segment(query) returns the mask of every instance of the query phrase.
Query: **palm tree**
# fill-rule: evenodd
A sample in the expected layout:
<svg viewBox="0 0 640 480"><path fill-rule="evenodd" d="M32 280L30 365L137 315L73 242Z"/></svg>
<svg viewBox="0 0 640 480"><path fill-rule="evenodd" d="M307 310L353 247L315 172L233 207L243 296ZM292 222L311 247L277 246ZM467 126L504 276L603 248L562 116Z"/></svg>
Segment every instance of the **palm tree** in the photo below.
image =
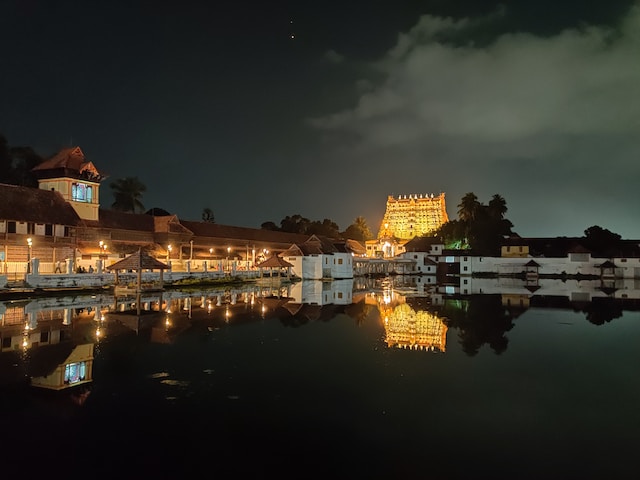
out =
<svg viewBox="0 0 640 480"><path fill-rule="evenodd" d="M362 233L365 241L373 238L373 236L365 218L361 216L359 216L355 218L354 224Z"/></svg>
<svg viewBox="0 0 640 480"><path fill-rule="evenodd" d="M462 197L461 202L458 206L458 213L459 219L465 222L473 221L477 216L480 209L481 205L476 195L473 192L469 192Z"/></svg>
<svg viewBox="0 0 640 480"><path fill-rule="evenodd" d="M136 211L144 212L144 206L140 200L144 191L146 191L146 186L136 177L125 177L113 181L110 186L113 191L114 198L115 200L112 205L112 208L119 211L136 213Z"/></svg>
<svg viewBox="0 0 640 480"><path fill-rule="evenodd" d="M489 215L493 218L498 219L502 219L507 211L506 200L502 196L498 194L494 194L488 205Z"/></svg>

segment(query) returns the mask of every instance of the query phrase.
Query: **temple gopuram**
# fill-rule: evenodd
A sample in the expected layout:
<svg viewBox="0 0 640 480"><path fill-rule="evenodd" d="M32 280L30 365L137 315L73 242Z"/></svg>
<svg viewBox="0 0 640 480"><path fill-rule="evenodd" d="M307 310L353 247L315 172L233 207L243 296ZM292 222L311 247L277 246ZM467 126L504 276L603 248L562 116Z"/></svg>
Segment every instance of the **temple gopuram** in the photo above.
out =
<svg viewBox="0 0 640 480"><path fill-rule="evenodd" d="M385 213L378 233L377 238L394 237L401 240L409 240L417 236L421 236L437 230L440 226L448 221L448 216L446 211L445 194L441 193L437 196L426 194L401 195L396 198L392 195L388 196Z"/></svg>
<svg viewBox="0 0 640 480"><path fill-rule="evenodd" d="M448 221L445 199L445 194L441 193L437 196L433 194L414 194L394 196L390 194L387 199L386 208L376 239L367 242L367 256L392 257L403 252L403 245L413 238L430 234Z"/></svg>

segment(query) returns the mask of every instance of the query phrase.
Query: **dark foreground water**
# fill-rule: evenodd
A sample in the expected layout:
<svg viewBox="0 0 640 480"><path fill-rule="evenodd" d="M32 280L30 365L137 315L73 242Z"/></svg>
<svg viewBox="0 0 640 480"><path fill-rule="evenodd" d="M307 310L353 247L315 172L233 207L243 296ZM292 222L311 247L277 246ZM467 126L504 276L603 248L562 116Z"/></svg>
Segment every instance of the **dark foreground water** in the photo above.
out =
<svg viewBox="0 0 640 480"><path fill-rule="evenodd" d="M171 313L135 317L137 328L109 317L89 323L83 338L90 339L96 325L102 329L95 341L90 393L84 402L71 402L69 392L50 394L31 387L6 386L2 393L3 473L31 473L26 478L48 477L181 478L506 478L511 479L638 478L640 427L640 317L635 305L606 298L575 304L563 297L520 296L515 303L504 295L413 295L410 290L401 295L386 286L383 290L354 294L351 304L312 305L270 297L230 305L228 295L206 293L171 302Z"/></svg>

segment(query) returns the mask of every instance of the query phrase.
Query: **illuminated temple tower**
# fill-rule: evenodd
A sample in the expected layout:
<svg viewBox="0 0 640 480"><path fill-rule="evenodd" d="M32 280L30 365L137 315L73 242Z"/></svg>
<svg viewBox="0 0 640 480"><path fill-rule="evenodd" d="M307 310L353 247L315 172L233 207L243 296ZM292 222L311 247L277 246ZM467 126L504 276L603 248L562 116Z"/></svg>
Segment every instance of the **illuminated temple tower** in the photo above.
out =
<svg viewBox="0 0 640 480"><path fill-rule="evenodd" d="M448 221L445 200L445 193L436 196L425 194L401 195L396 198L392 195L388 196L386 210L378 234L377 239L393 237L403 240L407 240L432 232Z"/></svg>

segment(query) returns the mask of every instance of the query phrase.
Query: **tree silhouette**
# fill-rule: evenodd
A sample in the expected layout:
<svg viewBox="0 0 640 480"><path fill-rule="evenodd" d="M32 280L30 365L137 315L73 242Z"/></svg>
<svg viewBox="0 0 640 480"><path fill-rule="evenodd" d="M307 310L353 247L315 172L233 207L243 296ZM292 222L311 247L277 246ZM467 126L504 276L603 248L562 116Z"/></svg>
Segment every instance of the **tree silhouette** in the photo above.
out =
<svg viewBox="0 0 640 480"><path fill-rule="evenodd" d="M495 219L503 219L505 214L507 211L506 200L502 196L498 194L494 194L488 205L488 212L490 216Z"/></svg>
<svg viewBox="0 0 640 480"><path fill-rule="evenodd" d="M350 226L341 234L345 238L361 241L371 240L373 236L365 218L359 215Z"/></svg>
<svg viewBox="0 0 640 480"><path fill-rule="evenodd" d="M213 213L212 209L211 209L207 207L203 209L202 214L202 220L207 223L215 223L214 213Z"/></svg>
<svg viewBox="0 0 640 480"><path fill-rule="evenodd" d="M513 224L503 216L507 211L506 200L499 194L494 195L487 206L478 201L477 196L472 192L465 194L458 206L458 219L450 221L444 224L436 231L435 235L448 245L455 245L459 248L470 248L478 255L495 256L499 255L502 239L506 236L512 234Z"/></svg>
<svg viewBox="0 0 640 480"><path fill-rule="evenodd" d="M146 190L146 186L136 177L125 177L113 181L110 186L113 191L115 201L113 202L112 207L113 209L118 211L135 213L144 211L144 206L141 201L142 193Z"/></svg>
<svg viewBox="0 0 640 480"><path fill-rule="evenodd" d="M479 210L481 206L477 196L473 192L469 192L465 194L461 200L461 202L458 206L458 216L461 221L469 222L475 220L477 216Z"/></svg>
<svg viewBox="0 0 640 480"><path fill-rule="evenodd" d="M596 225L587 228L584 232L585 236L585 247L589 248L594 254L604 254L609 250L615 247L621 238L619 234L614 233L609 230Z"/></svg>
<svg viewBox="0 0 640 480"><path fill-rule="evenodd" d="M264 222L261 224L261 228L265 230L276 231L280 231L280 229L275 223L271 221L266 221L268 222Z"/></svg>
<svg viewBox="0 0 640 480"><path fill-rule="evenodd" d="M281 220L280 226L280 230L284 232L305 234L310 223L310 220L298 214L291 216L287 216Z"/></svg>
<svg viewBox="0 0 640 480"><path fill-rule="evenodd" d="M10 147L6 138L0 133L0 183L4 183L23 186L34 187L38 187L38 182L37 178L32 171L34 167L42 162L43 158L30 147Z"/></svg>
<svg viewBox="0 0 640 480"><path fill-rule="evenodd" d="M310 235L314 234L318 235L322 235L331 238L341 238L338 225L334 222L329 219L325 219L321 222L317 221L310 222L306 227L305 231L302 232Z"/></svg>
<svg viewBox="0 0 640 480"><path fill-rule="evenodd" d="M12 160L9 151L9 147L7 139L0 133L0 183L5 183L10 184L12 180L12 168L13 170Z"/></svg>
<svg viewBox="0 0 640 480"><path fill-rule="evenodd" d="M443 311L448 327L458 329L459 340L463 351L470 356L476 355L482 346L486 344L498 355L507 350L508 342L506 335L514 326L513 319L518 314L517 310L509 311L503 306L500 295L483 294L470 296L464 308L445 305Z"/></svg>

